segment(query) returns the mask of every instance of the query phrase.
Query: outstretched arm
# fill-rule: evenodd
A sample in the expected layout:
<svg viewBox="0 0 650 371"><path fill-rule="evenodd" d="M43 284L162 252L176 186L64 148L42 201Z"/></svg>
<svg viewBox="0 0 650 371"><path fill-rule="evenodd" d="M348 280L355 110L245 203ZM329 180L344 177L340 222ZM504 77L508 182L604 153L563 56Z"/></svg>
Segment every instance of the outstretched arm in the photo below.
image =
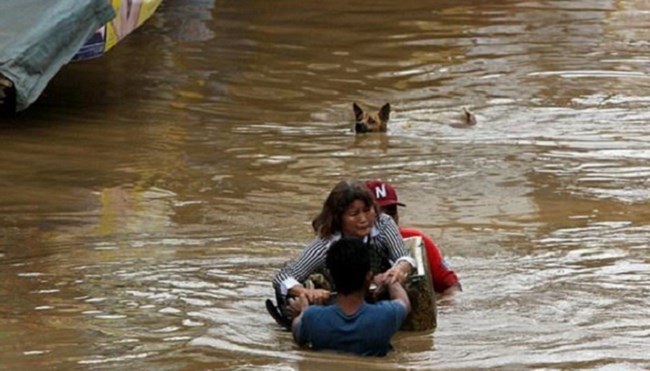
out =
<svg viewBox="0 0 650 371"><path fill-rule="evenodd" d="M329 241L319 238L317 238L305 248L296 260L290 263L280 270L273 280L273 284L276 292L282 296L299 296L304 293L311 303L325 303L329 298L329 292L325 290L309 290L302 286L301 282L307 279L311 274L316 272L324 266L327 250L329 246Z"/></svg>
<svg viewBox="0 0 650 371"><path fill-rule="evenodd" d="M300 296L304 296L309 303L316 304L326 304L330 297L330 291L322 289L309 289L305 288L302 284L298 284L289 289L289 295L295 297Z"/></svg>
<svg viewBox="0 0 650 371"><path fill-rule="evenodd" d="M388 285L390 299L398 302L403 305L405 309L407 314L410 312L411 308L410 301L406 292L403 286L399 282L395 282Z"/></svg>
<svg viewBox="0 0 650 371"><path fill-rule="evenodd" d="M409 262L405 261L402 261L392 267L384 273L386 283L390 284L397 282L404 286L406 279L412 272L413 268Z"/></svg>
<svg viewBox="0 0 650 371"><path fill-rule="evenodd" d="M294 318L292 322L292 333L295 341L299 344L304 344L307 340L300 337L301 332L300 327L304 312L308 308L309 304L307 298L303 293L296 301L292 301L290 305L291 310L294 312Z"/></svg>
<svg viewBox="0 0 650 371"><path fill-rule="evenodd" d="M401 275L396 273L403 273L407 275L415 268L416 264L415 260L410 255L405 245L398 226L390 216L386 214L380 214L380 220L383 238L388 248L389 257L394 263L393 267L388 271L395 271L389 275L392 276L394 275L401 280Z"/></svg>

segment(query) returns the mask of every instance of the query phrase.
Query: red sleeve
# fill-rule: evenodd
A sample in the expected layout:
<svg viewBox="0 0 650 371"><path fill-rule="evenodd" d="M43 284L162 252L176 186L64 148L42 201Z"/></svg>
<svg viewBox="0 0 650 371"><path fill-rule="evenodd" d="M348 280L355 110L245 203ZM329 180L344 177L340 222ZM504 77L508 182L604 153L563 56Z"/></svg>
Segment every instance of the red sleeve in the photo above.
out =
<svg viewBox="0 0 650 371"><path fill-rule="evenodd" d="M440 293L457 284L458 284L458 278L454 271L449 268L444 261L438 249L429 237L417 229L400 227L400 232L403 238L418 236L422 237L426 247L429 266L435 291Z"/></svg>

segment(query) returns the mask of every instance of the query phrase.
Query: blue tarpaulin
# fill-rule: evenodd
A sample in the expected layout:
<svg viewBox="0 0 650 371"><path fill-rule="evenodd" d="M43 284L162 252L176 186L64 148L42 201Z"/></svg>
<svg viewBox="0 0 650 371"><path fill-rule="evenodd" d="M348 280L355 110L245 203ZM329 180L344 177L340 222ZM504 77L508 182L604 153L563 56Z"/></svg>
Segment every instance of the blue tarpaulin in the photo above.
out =
<svg viewBox="0 0 650 371"><path fill-rule="evenodd" d="M113 8L108 0L0 0L0 73L15 83L17 110L23 110L36 100L52 78L64 64L68 63L81 47L99 27L110 21L115 15Z"/></svg>

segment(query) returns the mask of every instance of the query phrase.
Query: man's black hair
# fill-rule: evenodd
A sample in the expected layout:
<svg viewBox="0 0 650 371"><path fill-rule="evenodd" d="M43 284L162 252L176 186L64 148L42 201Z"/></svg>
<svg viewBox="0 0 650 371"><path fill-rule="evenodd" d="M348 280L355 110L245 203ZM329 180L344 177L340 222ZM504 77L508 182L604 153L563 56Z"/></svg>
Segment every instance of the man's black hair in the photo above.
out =
<svg viewBox="0 0 650 371"><path fill-rule="evenodd" d="M368 246L360 239L356 238L341 238L331 244L326 257L326 265L331 275L338 293L347 294L363 289L367 274L370 270L370 259Z"/></svg>

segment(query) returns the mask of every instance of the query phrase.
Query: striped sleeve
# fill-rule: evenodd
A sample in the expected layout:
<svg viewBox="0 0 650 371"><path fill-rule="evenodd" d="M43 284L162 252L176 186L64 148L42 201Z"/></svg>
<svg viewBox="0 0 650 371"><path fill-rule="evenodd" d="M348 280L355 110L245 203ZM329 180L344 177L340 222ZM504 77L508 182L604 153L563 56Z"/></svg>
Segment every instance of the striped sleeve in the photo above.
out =
<svg viewBox="0 0 650 371"><path fill-rule="evenodd" d="M296 260L290 262L280 270L273 280L273 285L276 291L286 295L287 291L292 287L286 287L285 282L304 282L310 275L319 271L325 266L326 254L330 244L330 241L320 238L316 238L301 253Z"/></svg>
<svg viewBox="0 0 650 371"><path fill-rule="evenodd" d="M390 261L391 260L392 265L404 260L410 263L412 267L416 267L415 261L409 254L406 248L398 227L392 218L388 215L384 213L380 213L379 222L380 233L379 237L383 245L388 248Z"/></svg>

